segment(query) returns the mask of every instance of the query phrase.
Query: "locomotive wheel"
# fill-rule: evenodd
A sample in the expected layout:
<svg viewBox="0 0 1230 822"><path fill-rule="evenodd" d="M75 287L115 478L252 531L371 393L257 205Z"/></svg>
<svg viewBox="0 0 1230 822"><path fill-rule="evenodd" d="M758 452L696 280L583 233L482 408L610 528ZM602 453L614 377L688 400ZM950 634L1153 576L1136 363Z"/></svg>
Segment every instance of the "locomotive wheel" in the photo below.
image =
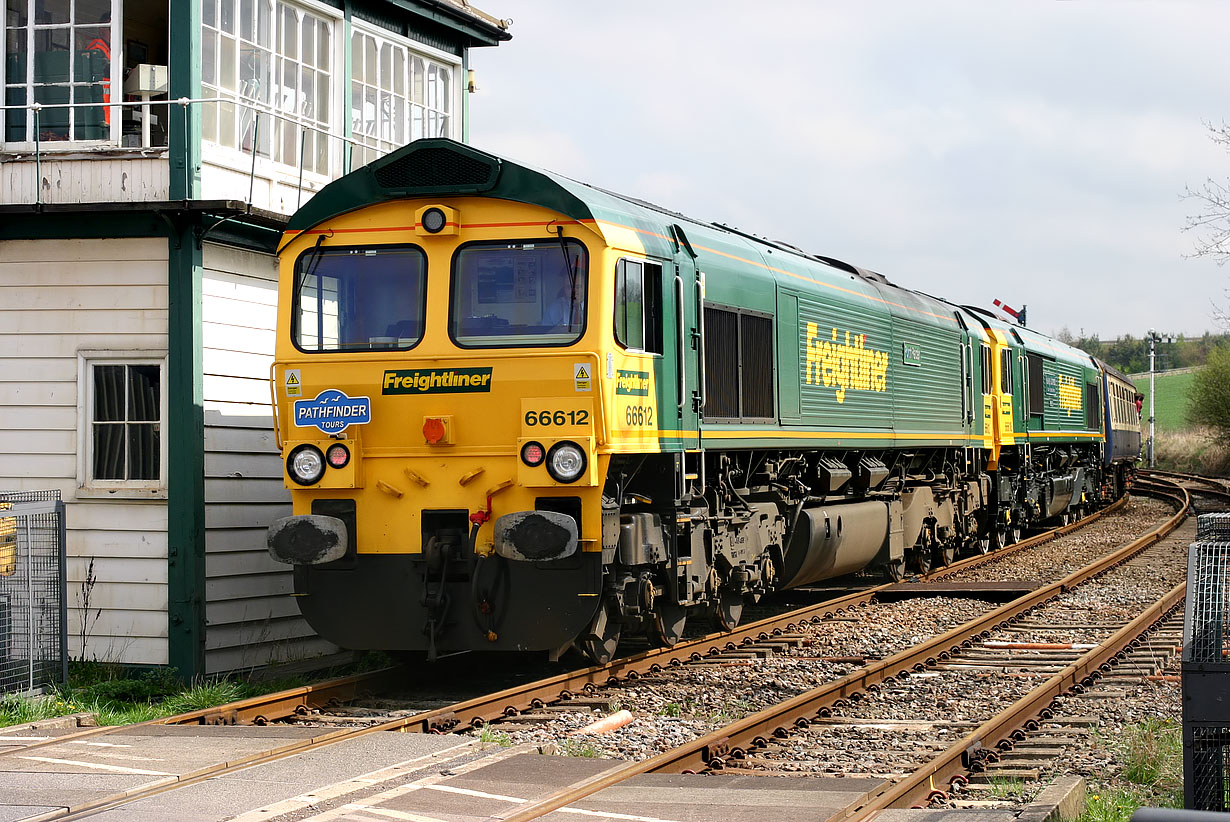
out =
<svg viewBox="0 0 1230 822"><path fill-rule="evenodd" d="M997 525L995 531L995 548L1003 548L1010 544L1009 542L1008 531L1007 527L1002 525Z"/></svg>
<svg viewBox="0 0 1230 822"><path fill-rule="evenodd" d="M992 538L988 535L986 536L978 536L973 539L970 544L971 553L975 555L986 555L991 549Z"/></svg>
<svg viewBox="0 0 1230 822"><path fill-rule="evenodd" d="M660 603L649 620L647 628L647 633L652 644L661 647L673 647L682 636L687 615L687 608L681 605L664 603Z"/></svg>
<svg viewBox="0 0 1230 822"><path fill-rule="evenodd" d="M1009 544L1014 544L1021 541L1022 533L1022 528L1016 526L1009 528L1008 535Z"/></svg>
<svg viewBox="0 0 1230 822"><path fill-rule="evenodd" d="M913 559L911 563L913 570L922 575L928 574L932 569L932 554L933 552L931 548L922 548L912 552Z"/></svg>
<svg viewBox="0 0 1230 822"><path fill-rule="evenodd" d="M741 618L744 605L742 593L724 590L719 593L719 602L717 606L715 616L717 625L721 631L732 631L738 624Z"/></svg>

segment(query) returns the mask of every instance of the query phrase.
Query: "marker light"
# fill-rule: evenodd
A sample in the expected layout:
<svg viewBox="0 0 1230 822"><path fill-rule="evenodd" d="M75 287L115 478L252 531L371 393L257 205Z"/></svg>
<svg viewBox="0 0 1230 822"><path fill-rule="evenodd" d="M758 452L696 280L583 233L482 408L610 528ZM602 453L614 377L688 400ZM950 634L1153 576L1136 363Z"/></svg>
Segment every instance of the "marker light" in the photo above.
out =
<svg viewBox="0 0 1230 822"><path fill-rule="evenodd" d="M547 455L547 469L550 476L558 482L565 483L570 483L579 479L586 469L587 463L584 451L574 443L565 441L556 444L550 449Z"/></svg>
<svg viewBox="0 0 1230 822"><path fill-rule="evenodd" d="M428 232L433 234L438 233L445 228L447 221L446 215L441 209L433 207L423 212L421 219L422 227Z"/></svg>
<svg viewBox="0 0 1230 822"><path fill-rule="evenodd" d="M521 450L521 459L528 467L536 467L542 464L545 458L545 451L542 445L535 441L524 443Z"/></svg>
<svg viewBox="0 0 1230 822"><path fill-rule="evenodd" d="M325 470L324 456L318 448L308 443L297 447L291 451L287 461L288 474L297 483L301 485L313 485L319 482L323 475Z"/></svg>
<svg viewBox="0 0 1230 822"><path fill-rule="evenodd" d="M326 453L326 459L330 467L341 469L346 466L350 460L350 452L346 446L339 443L329 447Z"/></svg>

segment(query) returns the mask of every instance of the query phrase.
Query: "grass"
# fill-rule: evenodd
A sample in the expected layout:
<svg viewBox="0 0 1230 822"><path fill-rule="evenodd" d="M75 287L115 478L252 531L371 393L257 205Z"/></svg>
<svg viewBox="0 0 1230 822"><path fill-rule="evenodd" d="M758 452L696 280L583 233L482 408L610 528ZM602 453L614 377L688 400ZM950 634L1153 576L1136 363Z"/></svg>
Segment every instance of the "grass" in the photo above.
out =
<svg viewBox="0 0 1230 822"><path fill-rule="evenodd" d="M1209 429L1195 428L1181 431L1158 431L1155 443L1155 457L1158 467L1165 470L1202 474L1208 476L1230 476L1230 446ZM1142 455L1142 467L1146 467L1145 456Z"/></svg>
<svg viewBox="0 0 1230 822"><path fill-rule="evenodd" d="M1156 418L1155 425L1157 432L1177 432L1187 428L1188 394L1195 375L1195 371L1187 371L1183 373L1159 373L1154 375L1157 399L1157 403L1154 412ZM1133 377L1137 390L1145 396L1143 407L1143 427L1147 438L1150 407L1150 394L1149 377L1146 375Z"/></svg>
<svg viewBox="0 0 1230 822"><path fill-rule="evenodd" d="M1128 822L1135 810L1142 806L1180 808L1183 804L1182 775L1182 739L1181 726L1170 719L1152 719L1143 723L1125 728L1116 752L1120 768L1118 778L1091 787L1087 799L1086 809L1078 822Z"/></svg>
<svg viewBox="0 0 1230 822"><path fill-rule="evenodd" d="M589 741L571 739L567 739L559 744L559 754L565 756L584 758L598 758L602 756L602 750Z"/></svg>
<svg viewBox="0 0 1230 822"><path fill-rule="evenodd" d="M479 739L483 746L494 745L503 748L509 747L513 744L511 736L507 733L493 729L490 725L484 725L480 732Z"/></svg>
<svg viewBox="0 0 1230 822"><path fill-rule="evenodd" d="M135 671L114 663L77 661L70 663L68 683L48 694L39 696L0 695L0 727L29 723L61 716L80 713L95 713L99 725L130 724L216 706L242 699L305 685L309 680L299 675L274 679L253 680L249 678L217 677L198 681L185 685L169 667ZM334 670L319 673L321 679L365 669L363 659L343 671Z"/></svg>

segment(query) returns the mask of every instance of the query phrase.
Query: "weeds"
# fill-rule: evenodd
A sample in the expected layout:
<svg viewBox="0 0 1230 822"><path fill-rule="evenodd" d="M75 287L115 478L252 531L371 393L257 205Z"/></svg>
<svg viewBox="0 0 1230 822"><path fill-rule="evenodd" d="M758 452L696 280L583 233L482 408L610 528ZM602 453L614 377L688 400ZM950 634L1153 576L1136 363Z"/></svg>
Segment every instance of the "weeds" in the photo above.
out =
<svg viewBox="0 0 1230 822"><path fill-rule="evenodd" d="M559 754L565 756L584 758L598 758L602 756L602 751L594 744L585 740L567 739L560 743L559 748Z"/></svg>
<svg viewBox="0 0 1230 822"><path fill-rule="evenodd" d="M504 732L496 730L488 725L484 725L479 736L479 740L484 746L493 745L503 748L510 747L513 743L511 736Z"/></svg>
<svg viewBox="0 0 1230 822"><path fill-rule="evenodd" d="M1025 783L1018 779L996 777L992 777L990 784L990 792L991 796L997 799L1018 799L1024 796L1025 788Z"/></svg>
<svg viewBox="0 0 1230 822"><path fill-rule="evenodd" d="M1182 741L1181 728L1169 719L1151 719L1145 723L1127 728L1124 735L1124 778L1135 784L1164 791L1180 789L1182 784Z"/></svg>

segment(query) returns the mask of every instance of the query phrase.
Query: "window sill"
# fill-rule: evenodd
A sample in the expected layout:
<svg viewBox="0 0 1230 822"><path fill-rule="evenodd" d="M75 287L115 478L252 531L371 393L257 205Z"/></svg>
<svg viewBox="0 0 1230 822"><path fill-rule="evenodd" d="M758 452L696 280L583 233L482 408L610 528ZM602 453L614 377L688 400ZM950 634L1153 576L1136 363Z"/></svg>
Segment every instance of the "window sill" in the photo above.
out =
<svg viewBox="0 0 1230 822"><path fill-rule="evenodd" d="M128 501L140 500L165 501L168 497L167 488L110 488L78 487L75 492L75 498L79 500L89 500L120 499Z"/></svg>
<svg viewBox="0 0 1230 822"><path fill-rule="evenodd" d="M169 154L166 146L145 148L104 145L100 146L66 145L49 148L47 143L41 143L37 155L43 159L67 160L82 159L166 159ZM33 162L37 159L33 144L8 144L0 143L0 156L4 157L6 162Z"/></svg>

